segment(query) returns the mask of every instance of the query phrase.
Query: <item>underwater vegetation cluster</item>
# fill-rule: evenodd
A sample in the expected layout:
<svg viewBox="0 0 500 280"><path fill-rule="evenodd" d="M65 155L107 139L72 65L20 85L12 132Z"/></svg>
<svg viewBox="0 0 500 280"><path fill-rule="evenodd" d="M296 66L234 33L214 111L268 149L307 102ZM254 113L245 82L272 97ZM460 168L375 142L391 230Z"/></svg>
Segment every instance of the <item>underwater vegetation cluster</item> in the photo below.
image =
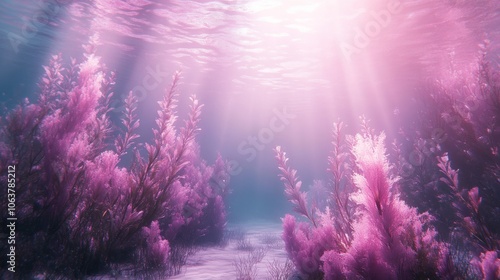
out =
<svg viewBox="0 0 500 280"><path fill-rule="evenodd" d="M391 176L389 163L386 158L384 144L385 134L377 135L366 133L357 135L352 146L351 152L356 164L356 168L343 164L349 155L342 151L342 146L338 147L338 153L329 158L330 167L334 177L332 184L332 197L324 210L319 210L313 203L311 208L307 207L305 194L300 191L301 183L297 178L296 171L288 167L286 154L278 147L276 151L287 197L295 206L296 211L307 218L310 224L299 222L291 215L286 215L283 221L284 230L283 235L287 251L298 270L309 279L425 279L445 272L448 267L446 260L447 248L443 243L436 241L436 232L429 223L431 217L427 214L418 214L415 208L408 207L399 197L396 185L396 179ZM335 126L336 132L342 132L342 122Z"/></svg>
<svg viewBox="0 0 500 280"><path fill-rule="evenodd" d="M15 245L17 273L20 278L72 279L105 274L113 276L126 270L135 278L165 278L179 273L189 256L202 244L223 244L227 238L225 201L229 193L229 166L220 155L212 165L203 160L196 138L202 106L194 95L190 99L189 113L183 125L177 125L178 86L180 77L177 72L158 109L151 142L143 141L138 133L137 98L131 92L125 99L119 124L111 116L115 74L107 71L96 52L96 45L86 45L82 63L74 59L65 67L61 55L53 55L39 84L40 90L36 104L27 100L0 118L0 179L7 181L8 170L14 167L17 180L15 190L16 244L2 243L0 249L7 251L6 246ZM331 151L327 159L329 182L315 180L308 193L304 191L297 171L290 166L284 149L278 145L275 150L280 178L284 185L285 195L300 218L290 215L284 216L282 237L289 260L268 262L268 273L272 279L409 279L500 279L500 68L489 60L486 45L471 69L454 70L444 79L429 82L413 99L417 118L413 118L412 128L401 124L398 136L387 150L386 135L375 131L361 118L361 131L354 136L348 135L343 122L333 124ZM267 249L282 249L272 235L262 236L263 247L255 249L243 234L233 233L236 249L250 253L233 261L238 279L256 279L257 265L264 259ZM0 207L8 210L11 197L5 188L0 193ZM2 219L8 220L9 212L2 212Z"/></svg>
<svg viewBox="0 0 500 280"><path fill-rule="evenodd" d="M132 276L149 278L155 276L162 278L177 273L197 244L216 243L221 240L226 223L225 199L228 193L229 176L226 162L219 156L212 166L202 159L196 139L202 106L194 95L190 100L190 113L182 126L176 124L177 89L179 74L174 75L172 84L159 104L152 142L141 143L138 133L137 98L130 93L126 99L120 125L110 119L110 101L113 95L114 74L107 71L95 52L96 46L90 43L85 48L83 63L72 58L70 65L64 66L61 55L53 55L39 84L40 92L36 103L26 101L9 112L0 121L0 168L2 176L6 177L8 166L14 166L17 178L15 191L16 243L11 245L3 241L1 246L16 246L16 276L25 279L40 276L50 279L74 279L100 273L112 274L117 270L130 270ZM0 207L7 210L7 192L4 187L0 193ZM2 210L2 219L7 220L7 213Z"/></svg>
<svg viewBox="0 0 500 280"><path fill-rule="evenodd" d="M283 237L288 255L302 279L500 279L500 157L498 151L500 140L500 73L497 66L488 59L487 46L483 47L472 69L453 70L446 79L431 82L419 92L414 102L419 118L415 119L412 127L401 126L399 136L392 144L392 151L387 154L384 133L377 134L361 117L361 132L354 136L346 135L344 123L340 122L333 125L332 149L328 159L329 182L316 181L305 193L296 171L288 163L288 158L282 147L276 147L275 152L286 197L293 204L295 212L306 221L300 222L291 214L283 218Z"/></svg>

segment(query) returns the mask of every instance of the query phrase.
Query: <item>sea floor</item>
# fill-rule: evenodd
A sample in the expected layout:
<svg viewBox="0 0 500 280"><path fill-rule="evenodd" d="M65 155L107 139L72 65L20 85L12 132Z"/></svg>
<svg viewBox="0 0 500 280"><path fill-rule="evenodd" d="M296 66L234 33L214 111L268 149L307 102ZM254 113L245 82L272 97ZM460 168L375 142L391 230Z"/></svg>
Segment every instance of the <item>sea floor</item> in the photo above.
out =
<svg viewBox="0 0 500 280"><path fill-rule="evenodd" d="M168 279L202 279L206 280L237 279L251 279L242 277L241 272L249 271L253 279L272 279L269 271L273 265L282 268L287 261L287 255L284 247L284 243L281 237L282 227L280 223L272 223L260 221L239 224L232 224L228 226L226 240L226 244L219 246L202 248L191 256L183 267L181 273ZM237 265L239 264L240 269L238 272Z"/></svg>
<svg viewBox="0 0 500 280"><path fill-rule="evenodd" d="M188 256L186 262L181 268L179 273L169 277L162 274L142 275L138 276L134 274L133 265L117 267L114 272L86 278L88 280L135 279L163 279L186 280L287 280L293 278L294 268L292 264L288 259L282 238L282 224L265 221L254 221L243 223L233 223L228 225L226 231L223 244L194 248Z"/></svg>

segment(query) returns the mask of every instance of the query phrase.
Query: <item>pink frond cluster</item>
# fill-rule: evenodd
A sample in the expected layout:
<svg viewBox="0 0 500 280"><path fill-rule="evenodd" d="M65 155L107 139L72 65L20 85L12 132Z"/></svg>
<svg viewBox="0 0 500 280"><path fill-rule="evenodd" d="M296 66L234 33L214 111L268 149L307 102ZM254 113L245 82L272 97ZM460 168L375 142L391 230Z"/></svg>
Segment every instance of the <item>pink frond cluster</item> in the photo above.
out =
<svg viewBox="0 0 500 280"><path fill-rule="evenodd" d="M441 262L442 256L447 255L447 244L436 241L436 232L431 225L432 218L428 213L418 214L417 210L406 205L399 197L396 178L392 176L384 145L385 135L364 134L356 136L351 149L357 168L341 167L340 162L348 162L348 153L338 151L339 144L334 144L333 156L329 157L330 169L333 174L332 195L331 205L337 210L332 212L329 207L322 211L318 211L319 222L312 227L304 223L297 224L293 216L287 215L283 220L284 231L283 236L288 254L299 272L309 279L416 279L446 277L446 264ZM298 194L296 171L286 166L286 157L278 146L276 151L286 195L291 202L300 206L297 213L304 215L303 193ZM348 198L340 199L341 195L337 186L342 185L341 173L349 174L350 170L357 170L351 177L356 188L348 192ZM337 124L334 136L340 132Z"/></svg>
<svg viewBox="0 0 500 280"><path fill-rule="evenodd" d="M352 179L353 173L352 167L354 161L351 149L353 143L351 138L347 138L344 134L345 126L343 122L334 123L332 135L332 149L328 159L328 170L331 175L329 206L334 215L337 217L334 222L337 230L339 232L338 237L346 247L351 242L353 230L352 225L355 218L356 206L350 198L350 193L354 191L354 183Z"/></svg>
<svg viewBox="0 0 500 280"><path fill-rule="evenodd" d="M219 155L214 166L210 166L200 158L198 145L193 145L185 156L188 163L179 174L180 178L178 187L183 193L182 198L183 202L175 205L183 205L169 210L169 214L159 221L167 225L166 236L174 242L188 245L193 242L207 242L216 243L221 241L226 223L226 214L224 205L224 201L228 193L227 187L229 180L227 165Z"/></svg>
<svg viewBox="0 0 500 280"><path fill-rule="evenodd" d="M153 221L150 227L143 227L143 235L146 240L146 244L142 254L146 254L142 259L148 262L143 265L147 268L156 268L166 266L168 262L168 258L170 250L169 244L168 240L163 239L159 225L158 221Z"/></svg>
<svg viewBox="0 0 500 280"><path fill-rule="evenodd" d="M124 113L122 117L122 123L125 128L125 132L121 136L115 140L115 148L118 155L122 155L126 153L127 149L129 149L133 144L135 139L139 138L139 135L134 132L138 129L140 123L136 113L137 107L137 97L130 92L125 99Z"/></svg>
<svg viewBox="0 0 500 280"><path fill-rule="evenodd" d="M500 250L500 159L498 151L500 140L499 126L500 106L500 74L498 62L494 58L493 49L489 40L485 40L478 47L476 59L469 64L457 65L453 59L449 61L453 67L446 68L442 77L432 82L426 82L426 86L415 95L412 105L416 114L423 117L414 119L414 124L401 123L399 143L404 156L400 160L399 169L403 178L400 183L405 199L420 209L425 209L435 216L441 239L450 241L449 253L451 262L455 265L456 276L469 279L481 278L480 270L470 264L471 257L479 258L480 254Z"/></svg>
<svg viewBox="0 0 500 280"><path fill-rule="evenodd" d="M127 96L121 121L124 130L113 132L109 115L115 74L107 75L94 51L93 43L86 47L85 60L80 64L73 59L68 68L63 68L60 54L53 57L39 85L41 91L37 104L26 103L17 107L1 120L0 133L0 169L4 170L10 165L15 165L18 177L23 178L16 186L18 224L24 230L19 232L19 255L26 256L19 265L24 268L23 277L45 272L56 272L70 278L77 278L109 268L112 263L125 261L142 266L137 269L166 269L172 261L171 248L205 242L220 242L226 222L225 199L228 192L229 176L226 162L219 156L212 167L201 158L196 140L202 105L193 95L190 99L190 111L186 120L180 128L176 125L177 88L180 77L177 72L162 101L161 99L151 142L139 143L137 108L137 98L131 93ZM0 204L4 206L7 200L2 192ZM128 152L132 152L131 160L122 160Z"/></svg>
<svg viewBox="0 0 500 280"><path fill-rule="evenodd" d="M496 251L488 251L481 254L479 258L472 260L472 263L477 266L480 270L482 274L483 280L493 280L500 279L500 259Z"/></svg>
<svg viewBox="0 0 500 280"><path fill-rule="evenodd" d="M473 239L475 244L483 251L500 249L500 243L496 237L490 231L486 223L485 218L481 210L482 197L480 196L478 187L474 187L468 191L460 188L458 178L458 170L454 170L450 165L450 161L448 155L446 154L441 157L438 157L438 166L444 177L440 179L450 188L450 193L449 195L455 198L453 204L456 216L459 217L458 223Z"/></svg>
<svg viewBox="0 0 500 280"><path fill-rule="evenodd" d="M285 193L290 202L294 203L294 210L308 219L316 226L316 223L312 213L307 208L305 193L300 190L302 183L297 176L297 172L295 169L291 169L287 164L288 159L285 152L281 150L280 146L275 147L276 158L278 162L278 167L281 172L279 176L285 187Z"/></svg>

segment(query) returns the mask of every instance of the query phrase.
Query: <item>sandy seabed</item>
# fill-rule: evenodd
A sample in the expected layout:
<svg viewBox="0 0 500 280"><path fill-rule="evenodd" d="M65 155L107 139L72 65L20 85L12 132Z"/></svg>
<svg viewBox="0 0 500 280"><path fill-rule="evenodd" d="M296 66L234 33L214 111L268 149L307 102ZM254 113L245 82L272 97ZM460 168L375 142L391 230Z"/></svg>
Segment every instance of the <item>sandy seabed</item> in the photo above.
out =
<svg viewBox="0 0 500 280"><path fill-rule="evenodd" d="M202 248L190 257L180 274L168 278L177 280L184 279L202 279L207 280L236 279L238 278L234 262L247 258L255 251L264 251L265 254L261 261L255 263L256 275L255 279L271 279L269 275L268 268L271 262L285 263L287 259L287 254L284 248L284 243L281 237L282 231L282 227L281 223L272 223L265 221L255 221L251 222L238 224L232 224L228 226L228 233L227 244L224 246Z"/></svg>

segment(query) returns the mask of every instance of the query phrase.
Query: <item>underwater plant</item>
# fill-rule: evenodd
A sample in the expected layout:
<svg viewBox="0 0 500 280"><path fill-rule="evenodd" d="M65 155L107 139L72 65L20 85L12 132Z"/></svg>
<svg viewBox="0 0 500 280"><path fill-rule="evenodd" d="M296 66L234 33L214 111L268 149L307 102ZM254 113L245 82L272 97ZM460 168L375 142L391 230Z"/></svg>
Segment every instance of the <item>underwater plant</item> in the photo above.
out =
<svg viewBox="0 0 500 280"><path fill-rule="evenodd" d="M199 155L199 149L198 145L193 144L186 155L186 159L190 163L184 167L180 174L179 183L186 192L184 193L186 200L179 204L181 207L173 208L170 214L160 220L166 230L165 234L173 244L192 245L196 243L213 243L217 244L222 241L224 230L226 223L226 215L224 201L229 192L228 187L229 177L226 163L219 154L213 166L209 166Z"/></svg>
<svg viewBox="0 0 500 280"><path fill-rule="evenodd" d="M126 98L122 117L123 131L115 131L110 118L110 101L113 97L114 74L106 72L95 52L95 41L85 46L84 60L80 63L73 59L68 67L63 66L61 54L53 56L39 84L40 90L37 103L30 103L27 99L1 119L0 134L0 170L5 171L8 165L15 165L17 177L16 188L17 248L19 272L23 278L41 273L58 277L80 278L90 274L100 273L110 268L111 264L133 264L139 272L149 270L168 270L177 245L192 245L205 242L220 242L226 221L224 199L228 192L229 178L225 161L219 155L213 167L201 159L195 139L202 106L195 96L191 97L189 116L180 130L176 125L177 87L180 75L176 72L170 87L160 102L152 142L139 143L137 110L137 99L131 94ZM0 205L7 209L6 189L0 192ZM131 154L131 160L124 159L127 154Z"/></svg>
<svg viewBox="0 0 500 280"><path fill-rule="evenodd" d="M418 214L416 209L408 206L400 199L397 184L398 178L393 176L384 145L385 134L375 135L370 129L364 129L364 133L356 136L350 149L357 165L350 168L354 173L352 178L355 188L349 193L347 198L337 198L338 192L334 184L330 184L331 203L338 209L345 209L343 218L337 209L334 216L330 208L322 209L308 209L304 193L300 191L301 184L294 170L287 165L288 158L279 146L275 150L279 168L282 173L280 177L285 184L285 195L295 206L295 211L308 219L309 223L297 222L293 216L287 214L283 219L283 236L288 254L298 271L308 279L435 279L448 277L449 263L445 262L447 254L447 244L438 241L435 231L431 224L433 217L427 213ZM345 161L345 154L339 156L337 146L333 146L337 159L330 158L328 162ZM338 175L334 172L334 182L339 182ZM338 130L333 135L337 135L342 131ZM330 167L330 171L339 170ZM340 129L341 124L334 127ZM329 164L335 167L339 164Z"/></svg>
<svg viewBox="0 0 500 280"><path fill-rule="evenodd" d="M331 180L326 184L316 181L311 190L316 193L325 186L329 193L327 201L319 202L314 198L310 209L296 172L287 165L287 157L280 147L276 147L276 156L287 198L294 204L296 212L307 219L309 223L297 222L293 216L287 215L283 218L283 236L289 256L300 273L311 279L372 279L418 279L422 278L469 279L500 279L498 251L500 244L499 212L500 188L500 159L498 151L500 119L500 82L499 67L489 59L486 41L473 69L455 69L443 79L432 83L415 96L420 117L416 118L419 129L409 129L402 124L400 142L394 142L394 165L389 165L383 142L383 135L376 136L362 118L362 133L355 137L343 136L343 123L334 125L332 152L328 159L328 169Z"/></svg>
<svg viewBox="0 0 500 280"><path fill-rule="evenodd" d="M473 264L479 267L482 274L482 279L489 280L500 279L500 259L496 251L487 251L489 252L482 253L478 259L473 259Z"/></svg>
<svg viewBox="0 0 500 280"><path fill-rule="evenodd" d="M293 265L288 258L284 263L280 263L278 260L274 259L272 261L268 262L267 267L268 274L270 275L269 279L272 280L286 280L290 279L293 275L293 271L294 271Z"/></svg>
<svg viewBox="0 0 500 280"><path fill-rule="evenodd" d="M452 60L452 70L441 78L419 91L415 98L420 118L416 118L416 129L402 129L401 154L410 155L402 159L405 170L400 185L406 201L410 202L421 211L427 211L436 217L435 223L442 239L447 240L452 244L462 244L449 248L458 274L468 278L481 277L481 267L476 266L480 257L490 252L498 252L500 245L500 180L500 157L498 151L500 140L500 83L499 66L488 51L489 42L485 41L480 47L480 51L476 61L468 67L455 67Z"/></svg>

